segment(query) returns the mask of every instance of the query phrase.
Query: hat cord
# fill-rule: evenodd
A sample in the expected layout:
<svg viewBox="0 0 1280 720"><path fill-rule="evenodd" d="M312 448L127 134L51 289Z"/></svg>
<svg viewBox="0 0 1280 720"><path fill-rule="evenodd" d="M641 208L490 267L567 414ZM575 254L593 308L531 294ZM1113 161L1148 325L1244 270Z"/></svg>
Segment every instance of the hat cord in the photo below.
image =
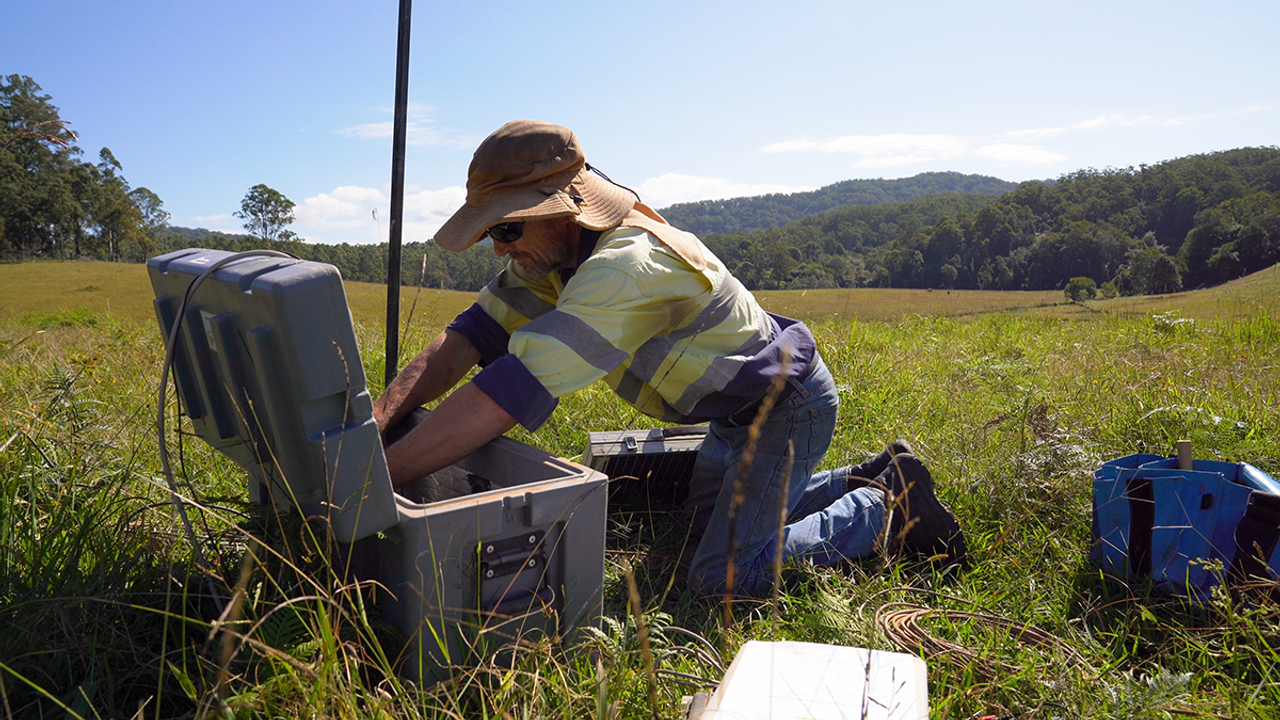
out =
<svg viewBox="0 0 1280 720"><path fill-rule="evenodd" d="M636 197L637 201L643 202L639 193L631 188L614 181L601 171L589 163L585 163L585 168L589 171L595 173L606 181L632 193Z"/></svg>

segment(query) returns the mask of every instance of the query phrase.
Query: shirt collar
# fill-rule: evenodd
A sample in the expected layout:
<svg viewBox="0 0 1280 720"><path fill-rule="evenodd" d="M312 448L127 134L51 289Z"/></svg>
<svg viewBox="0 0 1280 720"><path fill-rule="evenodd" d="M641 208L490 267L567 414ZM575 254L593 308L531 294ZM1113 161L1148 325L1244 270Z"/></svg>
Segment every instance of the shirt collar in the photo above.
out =
<svg viewBox="0 0 1280 720"><path fill-rule="evenodd" d="M577 268L591 256L603 231L591 230L583 228L580 234L577 258L574 266L570 268L562 268L558 271L562 283L567 284L576 272Z"/></svg>

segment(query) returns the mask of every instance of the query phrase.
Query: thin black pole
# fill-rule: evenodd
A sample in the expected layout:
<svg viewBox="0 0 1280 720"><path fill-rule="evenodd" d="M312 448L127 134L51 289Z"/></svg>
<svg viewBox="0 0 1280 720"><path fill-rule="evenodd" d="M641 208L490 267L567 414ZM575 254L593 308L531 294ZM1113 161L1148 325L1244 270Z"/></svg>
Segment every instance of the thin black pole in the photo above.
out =
<svg viewBox="0 0 1280 720"><path fill-rule="evenodd" d="M400 0L395 91L389 245L387 259L387 302L385 384L389 386L398 372L398 358L401 273L401 250L403 223L404 175L407 134L407 103L412 0Z"/></svg>

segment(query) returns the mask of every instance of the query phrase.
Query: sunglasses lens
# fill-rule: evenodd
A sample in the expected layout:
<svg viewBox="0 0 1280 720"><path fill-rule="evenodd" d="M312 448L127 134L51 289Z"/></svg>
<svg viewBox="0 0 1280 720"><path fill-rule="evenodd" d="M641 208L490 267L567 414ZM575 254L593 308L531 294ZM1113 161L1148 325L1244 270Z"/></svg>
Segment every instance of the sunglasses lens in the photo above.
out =
<svg viewBox="0 0 1280 720"><path fill-rule="evenodd" d="M517 222L510 222L496 225L490 228L487 233L494 241L506 244L512 243L516 241L521 237L523 230L523 223Z"/></svg>

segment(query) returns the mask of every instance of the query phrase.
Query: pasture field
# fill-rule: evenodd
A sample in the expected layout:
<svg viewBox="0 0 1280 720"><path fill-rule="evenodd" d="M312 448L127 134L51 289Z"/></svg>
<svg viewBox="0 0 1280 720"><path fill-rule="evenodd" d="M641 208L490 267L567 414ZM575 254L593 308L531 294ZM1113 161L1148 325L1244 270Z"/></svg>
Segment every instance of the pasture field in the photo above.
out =
<svg viewBox="0 0 1280 720"><path fill-rule="evenodd" d="M1280 278L1275 268L1213 290L1068 305L1059 294L876 290L760 293L767 307L809 321L841 390L841 418L826 466L859 462L895 438L908 438L929 467L968 536L972 569L951 575L872 559L833 569L790 567L776 598L731 606L685 593L682 568L688 555L677 516L610 516L604 627L587 647L565 654L538 640L521 648L511 668L480 662L435 688L418 688L394 675L389 632L361 589L348 584L321 532L246 508L242 474L201 442L168 429L181 493L201 503L190 515L212 573L199 572L160 473L155 435L156 393L162 353L144 267L98 263L0 264L0 717L678 718L681 697L708 686L747 639L798 640L917 652L928 662L931 718L1271 718L1280 716L1280 605L1266 597L1243 602L1223 593L1200 605L1100 576L1089 562L1091 472L1104 460L1137 452L1170 453L1177 439L1190 438L1198 458L1248 462L1280 474L1280 323L1274 321ZM513 436L568 458L580 456L589 431L653 426L599 386L568 396L542 431ZM402 320L413 318L403 346L416 349L473 299L469 294L405 289ZM348 294L372 390L381 386L383 288L349 283ZM207 588L236 599L221 615Z"/></svg>

